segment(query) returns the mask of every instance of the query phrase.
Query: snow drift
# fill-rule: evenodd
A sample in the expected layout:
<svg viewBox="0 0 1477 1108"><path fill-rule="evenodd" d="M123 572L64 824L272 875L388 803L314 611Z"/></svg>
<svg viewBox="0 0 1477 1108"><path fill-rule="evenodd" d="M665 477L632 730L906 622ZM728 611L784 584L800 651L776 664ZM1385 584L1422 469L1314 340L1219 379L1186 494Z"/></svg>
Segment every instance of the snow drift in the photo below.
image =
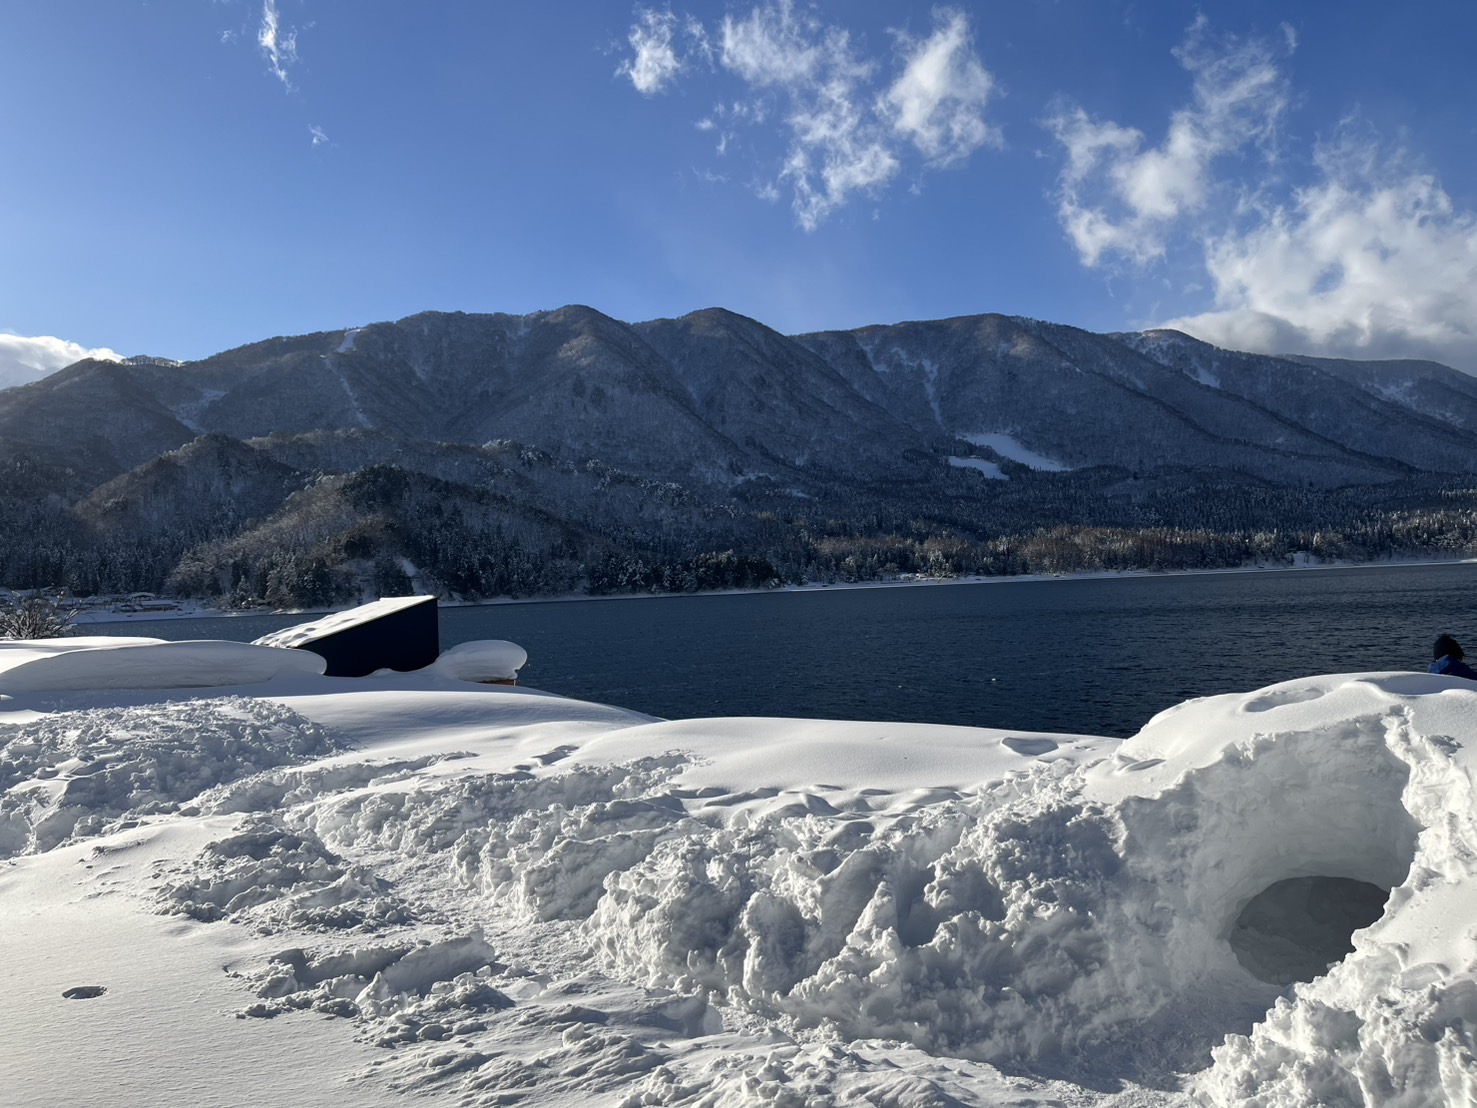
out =
<svg viewBox="0 0 1477 1108"><path fill-rule="evenodd" d="M176 641L115 636L99 636L42 640L0 641L0 694L113 689L192 688L255 684L283 675L315 675L324 673L325 659L306 651L275 650L257 645L218 640Z"/></svg>
<svg viewBox="0 0 1477 1108"><path fill-rule="evenodd" d="M377 1104L410 1092L457 1103L771 1104L956 1104L1463 1105L1477 1103L1477 802L1473 795L1477 686L1420 674L1322 676L1176 706L1127 741L966 728L780 719L661 720L523 689L469 683L460 663L355 681L286 672L244 691L13 694L0 708L1 914L96 897L122 920L174 920L152 931L140 957L169 965L190 944L217 944L229 976L212 1047L272 1086L273 1103L334 1104L351 1087ZM341 1033L314 1032L321 1080L299 1086L277 1073L254 1028L325 1018ZM42 1095L29 1054L72 1032L39 1014L37 1040L0 1065L0 1084ZM24 995L79 986L36 953L17 962ZM93 998L91 1035L125 1035L126 988ZM522 653L502 645L465 651L469 674ZM168 1072L193 1063L162 1047L151 1063Z"/></svg>

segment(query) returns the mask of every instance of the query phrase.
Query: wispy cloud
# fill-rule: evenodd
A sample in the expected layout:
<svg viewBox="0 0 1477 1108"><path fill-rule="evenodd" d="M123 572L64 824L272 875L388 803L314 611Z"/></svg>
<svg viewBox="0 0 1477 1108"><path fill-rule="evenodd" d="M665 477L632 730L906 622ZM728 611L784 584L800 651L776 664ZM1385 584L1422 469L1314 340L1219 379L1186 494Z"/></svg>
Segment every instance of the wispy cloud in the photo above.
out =
<svg viewBox="0 0 1477 1108"><path fill-rule="evenodd" d="M933 33L920 39L895 31L895 54L886 60L869 57L846 28L821 21L810 9L798 9L792 0L770 0L724 17L711 32L689 16L680 22L674 13L639 9L629 37L632 53L618 71L648 96L667 90L695 64L740 82L744 93L695 121L700 130L718 132L718 153L725 153L738 128L761 126L772 119L783 128L785 150L754 190L764 200L774 199L787 189L797 224L811 231L857 195L875 195L903 169L910 148L917 150L928 168L957 164L982 145L1000 140L983 115L995 85L974 51L968 16L954 9L936 10ZM885 62L891 62L892 76L884 76Z"/></svg>
<svg viewBox="0 0 1477 1108"><path fill-rule="evenodd" d="M1433 174L1351 119L1298 166L1278 153L1277 139L1294 96L1284 66L1298 40L1289 27L1276 40L1216 38L1201 17L1175 55L1194 80L1190 104L1171 113L1163 140L1151 146L1141 130L1092 117L1080 107L1062 108L1046 122L1065 154L1056 198L1059 220L1085 267L1120 260L1141 268L1166 257L1171 245L1196 249L1203 270L1191 283L1209 285L1213 307L1163 322L1217 345L1260 352L1359 357L1430 357L1477 372L1477 213L1460 208Z"/></svg>
<svg viewBox="0 0 1477 1108"><path fill-rule="evenodd" d="M288 69L297 62L297 29L286 29L282 27L276 0L263 0L262 15L257 37L258 44L267 60L270 71L290 90L292 86L289 77Z"/></svg>
<svg viewBox="0 0 1477 1108"><path fill-rule="evenodd" d="M302 27L290 26L284 19L281 0L215 0L215 2L235 8L244 4L247 21L237 28L224 29L220 34L222 44L233 45L239 42L242 48L250 49L253 42L265 62L267 74L279 81L283 90L298 99L299 87L293 82L300 62L299 39L301 31L313 28L314 22L305 23ZM330 139L323 127L304 119L309 132L311 147L316 148L330 143Z"/></svg>
<svg viewBox="0 0 1477 1108"><path fill-rule="evenodd" d="M847 34L838 28L827 29L813 16L796 16L791 0L778 1L755 8L743 19L725 16L720 27L720 59L722 65L750 84L761 87L796 87L811 82L828 60L834 63L838 51L844 54L848 49Z"/></svg>
<svg viewBox="0 0 1477 1108"><path fill-rule="evenodd" d="M1205 264L1215 290L1215 310L1166 322L1217 345L1273 353L1309 353L1355 357L1429 357L1477 373L1477 214L1459 209L1437 179L1351 125L1318 152L1316 180L1293 193L1289 201L1260 208L1248 225L1206 237Z"/></svg>
<svg viewBox="0 0 1477 1108"><path fill-rule="evenodd" d="M107 348L87 348L77 343L50 336L27 337L8 333L0 333L0 389L30 383L75 362L89 357L104 360L121 360L120 355Z"/></svg>
<svg viewBox="0 0 1477 1108"><path fill-rule="evenodd" d="M1094 118L1082 108L1062 106L1045 122L1068 155L1057 194L1058 216L1084 265L1095 266L1113 254L1141 264L1164 255L1167 239L1183 220L1205 211L1215 184L1212 170L1217 160L1253 147L1269 158L1279 123L1289 104L1288 82L1279 64L1295 40L1286 35L1280 45L1263 39L1214 39L1203 16L1198 18L1175 56L1194 79L1191 104L1172 113L1164 139L1151 147L1141 130Z"/></svg>
<svg viewBox="0 0 1477 1108"><path fill-rule="evenodd" d="M683 69L683 63L678 57L673 40L677 29L677 17L669 10L637 9L636 22L631 28L628 37L633 56L622 61L616 74L628 77L637 90L646 95L654 95L666 89Z"/></svg>

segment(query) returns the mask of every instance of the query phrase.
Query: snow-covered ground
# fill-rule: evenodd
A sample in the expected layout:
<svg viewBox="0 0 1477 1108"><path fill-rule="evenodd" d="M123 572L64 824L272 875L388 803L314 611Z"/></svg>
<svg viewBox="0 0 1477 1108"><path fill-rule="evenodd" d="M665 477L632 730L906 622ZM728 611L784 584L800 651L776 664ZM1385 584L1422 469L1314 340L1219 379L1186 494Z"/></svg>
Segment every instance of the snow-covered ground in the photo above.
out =
<svg viewBox="0 0 1477 1108"><path fill-rule="evenodd" d="M1411 673L1322 676L1173 707L1128 741L924 725L769 719L660 720L525 688L476 684L478 648L422 672L336 680L286 664L274 647L68 641L0 646L0 943L7 1011L0 1098L5 1105L741 1105L1040 1106L1477 1104L1477 683Z"/></svg>
<svg viewBox="0 0 1477 1108"><path fill-rule="evenodd" d="M975 470L988 479L997 480L1004 480L1008 479L997 463L982 459L970 457L966 458L951 456L947 459L950 465L956 468L966 468Z"/></svg>
<svg viewBox="0 0 1477 1108"><path fill-rule="evenodd" d="M979 432L970 434L964 434L959 437L975 445L989 448L1002 457L1019 463L1036 470L1050 472L1063 472L1072 468L1056 459L1045 456L1024 446L1012 434Z"/></svg>

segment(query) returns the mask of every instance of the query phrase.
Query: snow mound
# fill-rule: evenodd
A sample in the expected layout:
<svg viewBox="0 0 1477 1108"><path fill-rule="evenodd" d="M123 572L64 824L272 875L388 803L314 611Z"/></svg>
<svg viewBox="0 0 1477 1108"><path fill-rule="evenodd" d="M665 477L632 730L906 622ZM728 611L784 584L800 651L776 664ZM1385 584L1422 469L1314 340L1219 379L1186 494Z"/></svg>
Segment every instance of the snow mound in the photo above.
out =
<svg viewBox="0 0 1477 1108"><path fill-rule="evenodd" d="M183 811L205 791L272 766L329 754L347 744L323 727L280 705L240 696L142 707L86 710L54 715L0 729L0 858L47 851L73 840L105 834L153 816Z"/></svg>
<svg viewBox="0 0 1477 1108"><path fill-rule="evenodd" d="M266 967L251 976L261 1001L243 1010L243 1016L267 1018L306 1008L332 1016L359 1017L374 1024L372 1034L379 1045L443 1039L454 1033L468 1034L467 1021L476 1014L511 1007L513 1002L487 982L496 964L495 952L479 932L445 939L353 948L331 953L310 953L295 947L273 954Z"/></svg>
<svg viewBox="0 0 1477 1108"><path fill-rule="evenodd" d="M454 679L477 682L513 680L528 658L526 650L516 644L501 640L479 640L459 644L444 651L426 670Z"/></svg>
<svg viewBox="0 0 1477 1108"><path fill-rule="evenodd" d="M296 834L283 829L270 819L260 818L245 825L239 833L209 844L186 872L171 875L179 880L164 886L159 897L163 910L206 922L227 918L270 934L288 928L304 931L375 930L417 922L418 913L392 893L390 883L363 866L347 864L310 834Z"/></svg>
<svg viewBox="0 0 1477 1108"><path fill-rule="evenodd" d="M1223 1074L1255 1065L1297 1073L1296 1030L1279 1030L1278 1012L1323 1011L1342 976L1377 985L1362 1001L1343 995L1349 1049L1359 1054L1358 1030L1389 997L1387 978L1412 968L1422 990L1451 973L1466 985L1414 1022L1383 1016L1385 1081L1398 1088L1444 1070L1467 1074L1473 934L1464 934L1456 961L1413 955L1412 941L1444 919L1472 919L1469 865L1477 864L1477 825L1449 811L1471 812L1471 761L1448 731L1477 707L1477 692L1447 680L1413 677L1299 681L1248 696L1201 701L1164 714L1122 747L1099 746L1096 759L1057 758L1066 741L1004 736L1016 770L974 789L936 788L899 803L906 774L871 792L816 784L791 789L778 747L756 732L748 759L732 748L722 720L623 729L588 743L571 758L592 760L683 734L693 749L614 766L475 775L429 789L388 787L310 803L293 815L348 857L402 853L444 866L455 883L536 923L577 920L582 941L609 978L707 998L734 1014L847 1041L886 1040L981 1062L1071 1071L1084 1067L1120 1078L1158 1067L1189 1071L1229 1034L1201 1085L1209 1102L1237 1102ZM1310 1103L1308 1088L1297 1086L1285 1103ZM790 758L814 759L816 745Z"/></svg>
<svg viewBox="0 0 1477 1108"><path fill-rule="evenodd" d="M404 792L391 787L360 791L301 808L290 816L348 855L369 851L442 861L462 887L502 897L535 920L582 918L594 910L607 875L640 862L672 825L686 818L680 803L661 786L673 769L670 759L648 759L634 765L580 769L542 779L525 770L464 778L439 789Z"/></svg>
<svg viewBox="0 0 1477 1108"><path fill-rule="evenodd" d="M310 676L323 674L327 662L307 651L287 651L249 644L214 640L173 641L139 638L97 636L34 640L0 640L0 694L86 690L217 687L258 684L283 676Z"/></svg>
<svg viewBox="0 0 1477 1108"><path fill-rule="evenodd" d="M1179 713L1220 729L1263 716L1277 726L1268 737L1244 739L1239 747L1254 756L1270 741L1286 752L1280 764L1263 756L1268 771L1295 771L1271 806L1241 803L1244 832L1234 868L1205 874L1217 899L1197 906L1220 931L1247 925L1246 914L1268 893L1294 885L1294 901L1251 921L1270 926L1281 945L1278 970L1307 948L1307 924L1373 910L1355 897L1356 883L1389 893L1382 913L1350 937L1351 952L1277 997L1271 1009L1247 1034L1232 1034L1214 1052L1215 1063L1197 1084L1207 1104L1244 1104L1250 1094L1268 1108L1323 1103L1399 1105L1477 1103L1477 802L1473 787L1477 758L1477 691L1470 682L1422 675L1372 675L1362 679L1289 682L1252 697L1214 700ZM1175 725L1173 715L1147 727L1142 744L1171 750L1160 733ZM1205 843L1197 851L1200 866L1230 852Z"/></svg>

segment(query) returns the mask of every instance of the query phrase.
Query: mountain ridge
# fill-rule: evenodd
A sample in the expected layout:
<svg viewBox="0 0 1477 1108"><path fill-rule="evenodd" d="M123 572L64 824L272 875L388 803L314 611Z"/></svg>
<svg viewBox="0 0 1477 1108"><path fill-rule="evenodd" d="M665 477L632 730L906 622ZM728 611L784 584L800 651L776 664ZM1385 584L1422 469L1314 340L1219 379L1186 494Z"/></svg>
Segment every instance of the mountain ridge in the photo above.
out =
<svg viewBox="0 0 1477 1108"><path fill-rule="evenodd" d="M1477 437L1477 381L1438 363L1268 357L1221 350L1174 331L1100 335L1026 317L986 314L785 336L726 308L708 308L675 318L627 324L580 304L526 315L421 312L395 322L263 340L176 367L83 361L39 382L0 392L0 442L24 443L51 459L62 441L87 441L83 465L104 478L212 430L239 438L359 427L436 441L475 443L508 436L565 454L607 458L642 467L642 447L660 446L669 474L718 482L776 465L784 470L825 467L836 448L835 471L890 475L913 468L902 461L939 438L1002 433L1074 467L1108 464L1149 469L1168 460L1241 469L1278 480L1291 474L1331 486L1410 471L1465 472ZM111 420L129 419L127 435L85 435L68 413L85 412L89 393L106 393ZM552 430L543 442L527 431L530 425ZM855 432L850 436L823 433L830 424Z"/></svg>
<svg viewBox="0 0 1477 1108"><path fill-rule="evenodd" d="M1281 557L1300 543L1354 551L1460 549L1477 523L1460 498L1477 473L1477 380L1436 363L1269 357L1222 350L1172 330L1105 334L1024 317L986 314L785 336L742 314L714 307L675 318L626 324L583 304L527 314L423 312L395 321L253 342L191 363L85 361L0 395L0 465L26 479L0 501L0 582L155 588L191 581L242 599L352 589L352 581L400 582L412 561L437 582L464 581L465 588L658 587L684 582L787 576L927 572L1018 572L1025 563L1072 567L1073 560L1165 564ZM355 489L401 489L371 512Z"/></svg>

